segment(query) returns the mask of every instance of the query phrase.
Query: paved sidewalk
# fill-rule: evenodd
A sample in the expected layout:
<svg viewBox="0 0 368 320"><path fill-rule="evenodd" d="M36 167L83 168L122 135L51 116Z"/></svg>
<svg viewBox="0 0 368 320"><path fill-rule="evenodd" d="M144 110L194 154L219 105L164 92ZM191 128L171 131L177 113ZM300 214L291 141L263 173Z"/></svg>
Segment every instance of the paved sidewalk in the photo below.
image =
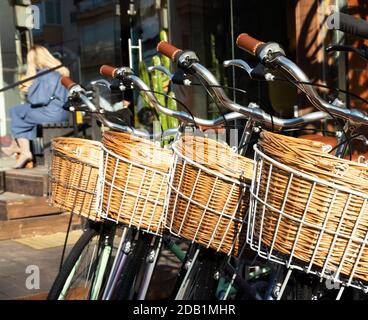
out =
<svg viewBox="0 0 368 320"><path fill-rule="evenodd" d="M44 248L42 244L35 246L35 241L21 241L29 245L23 244L15 240L9 240L5 241L0 241L0 300L31 298L37 296L32 299L45 299L50 288L58 272L62 250L62 246L48 248ZM176 257L169 251L163 250L156 269L152 279L151 286L146 298L149 299L165 299L169 298L174 286L178 270L180 267L180 263ZM36 266L39 268L40 280L40 289L34 290L27 289L26 281L30 274L25 271L30 266ZM69 245L67 252L71 249L72 245Z"/></svg>
<svg viewBox="0 0 368 320"><path fill-rule="evenodd" d="M57 247L38 250L26 245L20 244L14 241L8 240L10 241L0 241L0 300L9 299L15 299L38 294L48 292L55 278L58 271L62 249L62 247ZM26 274L26 268L33 265L38 267L40 272L40 289L36 290L27 289L26 285L26 281L30 274Z"/></svg>

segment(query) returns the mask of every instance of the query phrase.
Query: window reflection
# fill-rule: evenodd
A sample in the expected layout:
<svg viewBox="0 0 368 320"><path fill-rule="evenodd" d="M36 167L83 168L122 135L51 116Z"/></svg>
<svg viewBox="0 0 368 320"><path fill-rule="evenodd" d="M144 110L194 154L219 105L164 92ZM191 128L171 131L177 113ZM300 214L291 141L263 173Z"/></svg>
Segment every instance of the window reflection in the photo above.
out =
<svg viewBox="0 0 368 320"><path fill-rule="evenodd" d="M82 0L84 1L80 1L79 6L81 12L86 11L92 10L98 8L98 7L102 7L106 5L111 4L115 1L111 0Z"/></svg>
<svg viewBox="0 0 368 320"><path fill-rule="evenodd" d="M109 60L114 61L115 40L114 37L114 20L112 17L110 18L95 22L94 24L81 27L80 31L81 41L81 50L82 58L87 60L85 64L89 64L89 60L98 58L99 57L103 57L104 60Z"/></svg>

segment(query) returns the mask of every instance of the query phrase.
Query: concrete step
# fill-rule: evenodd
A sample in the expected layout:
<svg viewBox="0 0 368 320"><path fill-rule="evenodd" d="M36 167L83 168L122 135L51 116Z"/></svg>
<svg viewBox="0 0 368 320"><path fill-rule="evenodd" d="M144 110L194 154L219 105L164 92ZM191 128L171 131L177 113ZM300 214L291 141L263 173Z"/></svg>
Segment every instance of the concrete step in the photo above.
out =
<svg viewBox="0 0 368 320"><path fill-rule="evenodd" d="M66 232L70 217L70 214L66 213L52 215L35 217L19 219L3 221L0 221L0 240L9 240L22 238L31 236L42 235L47 235L59 232ZM76 226L80 224L80 217L74 215L72 225Z"/></svg>
<svg viewBox="0 0 368 320"><path fill-rule="evenodd" d="M38 197L32 196L9 192L4 193L0 194L0 220L10 220L40 216L59 214L61 213L60 209L50 206L47 202L46 197Z"/></svg>
<svg viewBox="0 0 368 320"><path fill-rule="evenodd" d="M7 192L9 192L41 197L47 195L48 189L48 172L47 167L39 166L31 169L16 169L6 170L4 174L4 185L3 189ZM1 188L1 181L0 183L0 190Z"/></svg>

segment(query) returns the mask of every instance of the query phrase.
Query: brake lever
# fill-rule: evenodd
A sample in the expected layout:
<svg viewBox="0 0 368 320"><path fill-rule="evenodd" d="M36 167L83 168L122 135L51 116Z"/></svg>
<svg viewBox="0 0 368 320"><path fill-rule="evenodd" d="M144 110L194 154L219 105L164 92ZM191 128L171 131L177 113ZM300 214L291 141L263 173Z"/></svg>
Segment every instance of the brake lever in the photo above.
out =
<svg viewBox="0 0 368 320"><path fill-rule="evenodd" d="M110 84L107 80L103 79L100 79L92 81L90 83L92 87L93 88L95 89L98 85L107 87L109 90L110 91L111 91Z"/></svg>
<svg viewBox="0 0 368 320"><path fill-rule="evenodd" d="M191 81L185 76L187 76L184 71L180 68L179 68L174 72L176 73L171 73L168 69L162 66L151 66L149 67L148 68L148 72L159 71L167 75L174 84L189 86L191 85Z"/></svg>
<svg viewBox="0 0 368 320"><path fill-rule="evenodd" d="M159 71L165 74L171 79L172 79L173 75L168 69L162 66L149 66L147 69L149 73L153 72L154 71Z"/></svg>
<svg viewBox="0 0 368 320"><path fill-rule="evenodd" d="M244 70L248 73L249 77L251 77L251 73L253 70L244 60L238 59L234 59L232 60L227 60L223 62L223 66L226 68L232 66L240 68Z"/></svg>
<svg viewBox="0 0 368 320"><path fill-rule="evenodd" d="M241 68L242 69L246 71L251 79L258 80L260 80L273 81L276 77L269 72L268 72L265 67L261 64L257 64L256 67L252 68L243 60L239 59L235 59L231 60L225 60L223 64L225 68L232 66Z"/></svg>
<svg viewBox="0 0 368 320"><path fill-rule="evenodd" d="M329 53L330 52L340 51L347 52L353 52L365 59L368 60L368 47L365 45L361 45L359 49L351 46L345 45L331 45L324 50Z"/></svg>

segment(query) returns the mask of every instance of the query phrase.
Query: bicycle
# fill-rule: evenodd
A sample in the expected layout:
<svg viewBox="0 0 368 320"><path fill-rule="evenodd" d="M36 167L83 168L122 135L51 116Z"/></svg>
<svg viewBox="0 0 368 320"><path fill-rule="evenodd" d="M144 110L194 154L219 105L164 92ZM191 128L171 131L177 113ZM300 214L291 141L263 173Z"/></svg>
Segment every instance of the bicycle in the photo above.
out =
<svg viewBox="0 0 368 320"><path fill-rule="evenodd" d="M130 276L130 280L121 281L119 282L132 284L136 270L135 266L138 264L135 260L144 260L145 259L139 259L138 256L144 257L147 253L153 251L147 250L147 240L145 246L140 246L137 241L130 241L134 235L128 239L123 236L119 245L118 253L115 258L113 266L104 291L103 298L112 298L112 288L114 288L120 275L124 278L126 274ZM81 242L75 249L68 259L65 265L67 270L60 273L57 280L54 285L56 289L53 287L50 293L49 298L51 299L59 296L61 291L65 291L61 287L66 285L69 286L70 281L66 278L74 275L73 269L76 263L75 261L80 255L80 251L79 247L85 247L91 238L86 236L86 240ZM96 112L97 110L84 94L83 90L69 79L64 79L63 81L67 88L68 87L71 92L71 100L78 103L83 102L91 111ZM127 244L131 245L134 242L134 245L141 248L137 251L143 253L138 255L132 253L129 257L134 257L133 267L128 268L131 272L121 273L124 263L132 259L125 259L128 253L135 251L126 249ZM122 128L108 121L98 114L101 121L111 127L130 132L138 133L135 129L123 127ZM106 248L111 254L111 242L102 242L105 244L103 252ZM114 229L112 229L108 238L113 240ZM142 289L145 295L149 281L144 284L145 289ZM104 273L105 272L97 272L99 280ZM105 223L102 224L102 230L110 225ZM175 245L169 242L175 254ZM203 121L207 125L212 124L210 122ZM118 297L122 298L124 294L118 294ZM159 245L161 241L157 241L155 246ZM215 123L223 121L222 119L213 122ZM92 297L96 298L100 295L95 295ZM201 122L201 119L197 119L197 122ZM76 105L74 104L73 108L76 109ZM154 260L157 261L157 254ZM178 115L183 118L183 114ZM107 270L106 266L103 270L103 271ZM186 114L185 119L189 118ZM103 261L107 261L106 257ZM159 252L156 247L156 252ZM147 273L152 273L153 270ZM143 237L143 241L145 241L144 236ZM119 288L117 292L121 291ZM121 257L124 252L123 258ZM181 251L179 256L181 256Z"/></svg>
<svg viewBox="0 0 368 320"><path fill-rule="evenodd" d="M324 258L319 247L323 238L326 239L326 234L330 234L331 229L321 229L321 225L312 225L316 230L320 230L317 243L313 243L313 254L302 259L304 262L294 261L298 255L297 251L300 234L305 229L304 218L290 223L296 223L299 227L291 252L288 252L289 256L285 262L284 258L280 259L280 255L274 251L273 247L276 240L278 229L275 230L275 238L266 253L260 244L255 244L251 235L248 241L254 249L257 249L259 255L266 257L278 263L286 264L288 271L284 284L286 283L293 269L297 269L313 274L331 281L342 284L339 290L336 298L340 299L345 288L349 286L365 290L363 285L358 283L354 283L353 279L357 277L355 269L361 259L359 255L353 258L353 262L350 262L346 259L351 245L358 241L363 241L362 248L364 248L364 240L354 240L355 227L347 235L342 233L340 228L344 222L344 218L345 210L349 210L350 198L355 196L365 198L364 192L359 194L351 188L343 189L338 186L329 185L325 180L314 179L307 175L302 175L303 179L313 182L313 188L310 192L308 203L305 206L305 212L309 212L309 202L313 201L314 193L314 188L332 188L336 194L343 192L343 194L349 194L343 213L338 216L339 223L327 254ZM318 108L324 110L328 110L332 114L348 121L352 121L358 124L363 125L367 123L367 116L363 113L357 110L350 110L333 107L321 99L311 86L307 84L310 82L306 75L281 52L277 44L268 43L264 44L246 35L240 35L238 39L238 46L257 56L266 65L278 66L300 83L299 88L307 94L309 100ZM341 256L335 249L335 245L339 242L343 241L341 237L347 237L349 240L346 247ZM254 205L258 205L259 199L254 187L252 193ZM338 210L338 204L334 202L334 197L327 212L334 210ZM255 147L257 156L266 159L265 155ZM347 271L349 263L353 263L355 267ZM250 228L250 234L255 233L254 224ZM329 219L327 215L323 226L327 226ZM260 234L255 235L258 239L262 239L262 230ZM291 168L284 168L288 173L293 172ZM280 217L283 215L284 207L281 206ZM339 265L336 265L336 260L332 260L334 256L339 261ZM272 160L274 165L280 166L280 163ZM358 226L360 219L360 214L356 222L356 226ZM284 201L288 201L288 195L286 192ZM322 266L318 259L324 259L324 261ZM253 219L256 218L257 213L253 212ZM349 230L348 224L344 229ZM343 275L349 274L348 279ZM266 160L271 161L271 157ZM336 267L335 271L331 270Z"/></svg>
<svg viewBox="0 0 368 320"><path fill-rule="evenodd" d="M48 294L48 299L71 299L75 298L96 300L100 295L104 281L104 275L110 267L110 261L116 229L116 225L103 221L98 215L95 204L97 192L97 185L98 167L100 160L101 147L100 143L76 138L58 138L53 141L53 164L50 168L50 203L71 212L71 220L74 214L80 215L86 219L86 223L84 227L84 233L71 250L64 264L63 259L67 241L68 233L65 241L60 270ZM79 93L84 91L81 87L76 85L71 79L63 78L61 83L71 90L70 104L69 111L77 111L76 104L81 99L88 111L94 112L98 111L86 96L78 97ZM100 120L111 127L124 130L125 128L107 121L100 115ZM67 174L71 176L62 176Z"/></svg>
<svg viewBox="0 0 368 320"><path fill-rule="evenodd" d="M243 107L231 102L219 88L220 87L214 78L213 78L200 66L194 53L190 52L186 52L186 55L183 54L181 62L179 56L178 59L181 64L182 63L181 67L187 71L192 67L206 82L206 79L220 100L232 110L248 116L252 116L243 135L241 146L247 146L249 143L251 134L255 127L257 122L265 122L272 125L291 126L309 121L317 120L321 117L325 117L331 113L345 119L353 119L358 122L363 123L366 121L363 114L355 112L348 112L342 111L337 107L333 105L327 104L317 96L313 96L313 91L304 82L308 82L306 78L300 78L295 80L299 82L299 85L304 85L301 89L309 88L310 90L309 94L313 97L310 99L324 111L328 110L327 114L323 112L318 112L314 114L298 118L285 121L276 117L272 117L260 110L261 109ZM185 283L186 288L184 290L183 297L201 297L209 291L205 288L203 284L198 285L199 291L193 293L192 291L197 279L188 277L190 274L196 273L196 275L206 273L210 270L216 274L218 269L228 268L226 272L223 272L230 278L229 281L230 285L225 286L226 289L219 293L215 293L223 298L227 298L232 290L232 286L236 281L238 286L246 292L251 293L250 296L260 298L244 279L244 275L240 274L238 270L243 267L236 266L235 273L233 268L229 270L227 262L224 267L223 265L224 257L213 255L209 251L201 249L197 250L194 245L187 256L186 262L190 262L191 258L195 258L193 262L189 265L191 269L186 273L183 283ZM261 288L261 291L266 291L267 293L264 297L270 297L270 291L274 290L278 285L278 275L282 274L284 269L274 268L277 270L271 274L271 280L266 281L266 288ZM281 285L280 289L275 296L280 299L286 287L287 281L291 273L288 272L285 280ZM176 47L174 52L171 48L166 46L166 50L175 61L176 57L176 53L182 53ZM196 264L196 259L200 259L200 252L203 256L203 260L204 264L200 265ZM272 44L271 48L276 49L274 53L282 55L282 51L278 51L277 45ZM211 284L207 287L214 292L213 288L215 287ZM285 64L285 69L291 65L287 65L288 61L283 61ZM257 185L253 179L252 190ZM118 73L117 69L113 69L113 74ZM148 243L141 248L148 248ZM136 267L139 263L133 259L132 261L136 263ZM270 271L265 271L264 274L268 275ZM188 239L195 243L195 239ZM302 75L297 72L293 75ZM145 89L148 93L149 88L145 87ZM291 71L296 66L292 65ZM188 284L187 279L192 282ZM250 195L254 197L254 193ZM257 44L257 47L262 45ZM253 210L251 206L251 212ZM217 281L219 279L213 279ZM267 51L264 47L263 49Z"/></svg>
<svg viewBox="0 0 368 320"><path fill-rule="evenodd" d="M237 104L230 102L224 93L218 88L219 86L212 75L202 66L198 65L198 59L193 52L185 51L184 52L170 45L163 43L160 49L160 43L158 50L178 63L179 67L183 68L187 73L191 67L192 69L206 81L213 86L213 90L219 99L232 110L246 114L252 114L255 119L262 121L265 116L262 112L254 112L251 110L247 110ZM326 103L312 90L315 100L310 98L316 106L319 106L323 111L327 110L327 111L346 119L353 119L361 123L366 123L366 118L364 114L355 110L351 112L343 109L342 110L332 105ZM297 81L306 83L310 83L307 78L300 74L300 70L296 71L292 69L295 65L290 66L290 62L283 59L282 51L277 44L269 45L268 50L271 49L277 48L276 52L281 56L280 60L285 64L285 69L290 72L294 71L293 75L295 76ZM271 118L272 122L278 125L283 124L276 118ZM261 46L258 42L256 46L255 45L247 51L255 52L255 48ZM284 285L286 282L282 285L282 289L279 295L280 298L285 287ZM266 49L262 48L262 52L267 51ZM252 40L251 43L254 44L254 40ZM287 275L287 279L290 275L290 274ZM300 78L296 76L297 74Z"/></svg>
<svg viewBox="0 0 368 320"><path fill-rule="evenodd" d="M192 70L203 79L219 98L223 105L227 107L231 105L233 111L241 113L247 116L251 119L248 123L241 140L240 145L243 146L249 143L252 131L256 121L265 122L269 124L274 124L280 126L294 126L309 121L313 121L324 118L326 114L322 112L318 112L304 117L286 120L270 116L258 108L256 104L252 103L249 107L243 107L232 102L226 95L212 74L200 64L194 52L180 50L162 41L158 46L158 51L174 60L178 64L178 68L182 69L181 74L192 74ZM235 272L228 274L230 283L238 282L247 291L252 292L251 296L256 297L257 295L246 283L245 281L241 281L242 277ZM191 296L186 293L187 289L192 291L192 286L187 286L186 281L184 278L183 285L178 291L176 298L181 299L181 298ZM187 237L179 231L175 230L171 230L177 235ZM189 239L196 243L197 240L195 236ZM198 275L197 269L195 267L194 270L193 275ZM187 273L187 277L190 277L191 271L190 269ZM209 262L208 265L212 267L213 263ZM206 270L205 270L203 274L208 274ZM214 282L217 280L214 274ZM213 233L214 235L216 231L216 226ZM206 295L205 290L202 296ZM241 151L245 153L245 148ZM184 221L185 217L180 219ZM182 84L185 81L181 80ZM228 286L229 291L231 286ZM207 247L211 244L209 243ZM229 268L234 271L234 269Z"/></svg>
<svg viewBox="0 0 368 320"><path fill-rule="evenodd" d="M123 68L103 67L103 75L111 76L115 78L120 79L125 87L131 87L132 84L140 90L144 92L151 103L156 106L159 111L163 110L163 108L157 101L152 92L146 84L140 79L131 73L129 69L122 67ZM186 126L191 123L197 125L204 125L209 127L223 123L226 119L220 118L210 121L194 117L184 112L172 111L173 110L168 110L164 112L170 112L169 115L175 115L183 123L179 128L180 132L185 129ZM138 278L145 278L146 274L154 271L144 272L144 275L138 276L137 272L137 268L133 269L133 268L125 272L125 274L137 275ZM227 116L227 119L236 119L241 117L241 115L234 113ZM138 293L135 297L139 299L142 296Z"/></svg>

